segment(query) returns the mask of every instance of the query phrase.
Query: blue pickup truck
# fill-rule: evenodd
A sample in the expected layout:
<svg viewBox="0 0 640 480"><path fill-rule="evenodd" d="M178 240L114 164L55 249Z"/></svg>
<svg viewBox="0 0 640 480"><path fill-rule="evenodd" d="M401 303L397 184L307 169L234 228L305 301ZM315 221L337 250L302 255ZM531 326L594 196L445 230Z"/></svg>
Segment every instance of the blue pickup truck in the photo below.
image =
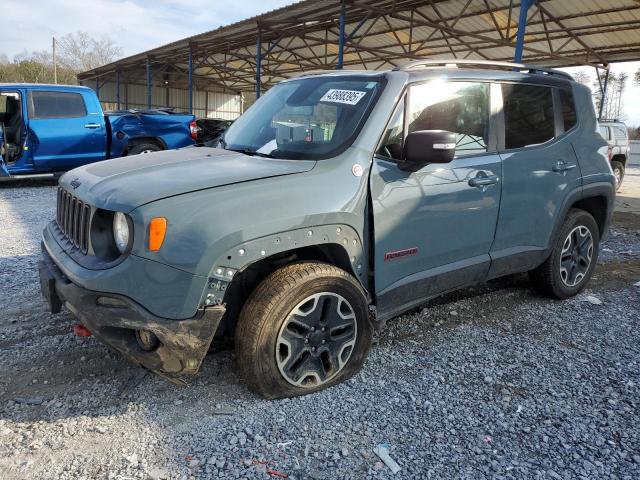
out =
<svg viewBox="0 0 640 480"><path fill-rule="evenodd" d="M103 112L97 94L87 87L31 84L0 84L0 146L0 177L4 176L63 172L82 165L107 159L193 145L197 136L198 128L193 115L175 113L169 110Z"/></svg>

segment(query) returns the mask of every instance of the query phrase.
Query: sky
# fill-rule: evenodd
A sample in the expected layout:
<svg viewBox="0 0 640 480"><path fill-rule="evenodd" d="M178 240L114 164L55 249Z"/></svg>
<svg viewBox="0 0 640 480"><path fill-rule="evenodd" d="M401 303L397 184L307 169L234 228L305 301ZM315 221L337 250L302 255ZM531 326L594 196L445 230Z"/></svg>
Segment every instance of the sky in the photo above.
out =
<svg viewBox="0 0 640 480"><path fill-rule="evenodd" d="M0 0L0 54L5 54L10 58L24 52L47 50L51 48L52 37L82 30L95 37L110 36L123 50L124 57L141 52L190 36L270 11L291 4L294 0L95 0L86 1L71 0ZM623 100L624 110L623 119L630 125L640 125L640 86L634 86L630 80ZM631 80L640 66L640 61L612 65L612 72L627 71ZM577 68L592 74L594 79L593 68ZM567 69L571 72L577 69Z"/></svg>

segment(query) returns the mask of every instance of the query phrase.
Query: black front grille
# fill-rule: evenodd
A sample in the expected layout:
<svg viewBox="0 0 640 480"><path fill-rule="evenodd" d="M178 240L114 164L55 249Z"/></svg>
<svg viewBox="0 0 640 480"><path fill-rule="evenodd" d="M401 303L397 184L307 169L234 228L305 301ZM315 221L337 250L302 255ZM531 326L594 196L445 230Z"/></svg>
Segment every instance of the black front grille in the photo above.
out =
<svg viewBox="0 0 640 480"><path fill-rule="evenodd" d="M91 207L59 186L57 194L57 213L56 218L57 224L64 236L76 247L83 253L87 255L88 249L89 231L91 212Z"/></svg>

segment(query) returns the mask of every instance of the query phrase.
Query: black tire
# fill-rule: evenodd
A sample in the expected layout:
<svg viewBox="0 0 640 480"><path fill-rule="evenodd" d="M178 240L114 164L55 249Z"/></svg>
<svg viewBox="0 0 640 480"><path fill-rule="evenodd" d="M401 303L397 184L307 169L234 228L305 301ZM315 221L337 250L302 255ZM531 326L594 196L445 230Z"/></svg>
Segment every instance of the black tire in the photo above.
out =
<svg viewBox="0 0 640 480"><path fill-rule="evenodd" d="M235 334L235 350L239 368L244 379L250 389L267 399L285 398L309 394L342 382L354 375L362 366L371 346L373 330L368 317L368 307L365 295L359 283L345 271L329 264L314 262L302 262L288 265L274 272L263 281L249 297L240 314ZM338 358L349 348L347 359L341 358L345 362L320 384L311 382L302 386L295 385L285 378L285 373L280 370L278 356L283 354L276 348L282 343L281 336L295 310L300 310L310 296L334 296L345 300L353 313L350 317L354 325L354 345L340 351ZM320 356L329 353L320 351L331 346L323 346L311 353L310 345L302 346L300 367L317 362L324 369ZM319 316L324 317L327 302L323 301ZM320 300L316 300L311 313L315 313ZM316 331L313 335L333 335ZM294 357L293 347L287 358ZM338 311L345 302L338 301ZM308 378L304 372L301 379ZM313 338L311 345L318 341ZM319 376L314 382L321 381Z"/></svg>
<svg viewBox="0 0 640 480"><path fill-rule="evenodd" d="M620 189L624 178L625 172L625 166L623 162L617 161L611 161L611 167L613 171L616 178L616 192Z"/></svg>
<svg viewBox="0 0 640 480"><path fill-rule="evenodd" d="M150 142L139 142L134 144L133 144L129 150L127 155L129 156L147 153L159 151L163 150L161 147L154 143Z"/></svg>
<svg viewBox="0 0 640 480"><path fill-rule="evenodd" d="M598 258L600 235L598 226L593 217L586 211L572 208L567 215L564 222L553 243L551 254L544 263L529 273L533 286L541 293L552 298L563 299L573 297L582 291L588 282L595 268ZM567 284L561 272L561 263L562 253L570 234L579 227L585 227L589 231L592 241L592 251L590 261L579 281L574 285Z"/></svg>

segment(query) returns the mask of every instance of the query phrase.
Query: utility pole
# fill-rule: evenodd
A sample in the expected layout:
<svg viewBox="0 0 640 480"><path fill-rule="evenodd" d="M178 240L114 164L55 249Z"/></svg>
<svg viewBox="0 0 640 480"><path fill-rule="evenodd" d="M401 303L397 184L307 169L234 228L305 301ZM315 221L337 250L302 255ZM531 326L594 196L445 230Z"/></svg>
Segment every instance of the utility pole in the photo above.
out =
<svg viewBox="0 0 640 480"><path fill-rule="evenodd" d="M54 84L57 84L57 70L56 49L56 41L55 37L53 37L52 44L52 54L53 60L54 80Z"/></svg>

